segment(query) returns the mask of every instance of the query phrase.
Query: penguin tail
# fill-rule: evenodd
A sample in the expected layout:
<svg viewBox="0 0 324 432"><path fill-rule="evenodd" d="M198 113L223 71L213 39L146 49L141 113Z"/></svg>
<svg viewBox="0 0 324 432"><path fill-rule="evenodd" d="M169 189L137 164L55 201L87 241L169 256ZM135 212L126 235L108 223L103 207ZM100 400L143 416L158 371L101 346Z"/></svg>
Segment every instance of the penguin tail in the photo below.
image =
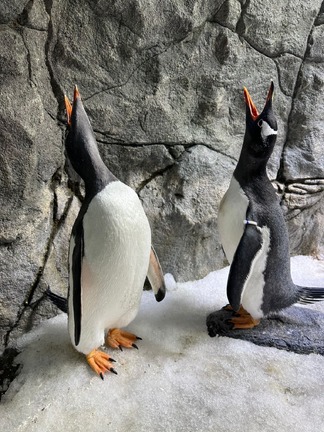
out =
<svg viewBox="0 0 324 432"><path fill-rule="evenodd" d="M321 301L324 301L324 288L310 287L299 287L298 285L298 298L297 302L300 304L310 304Z"/></svg>
<svg viewBox="0 0 324 432"><path fill-rule="evenodd" d="M59 308L62 312L67 313L68 311L68 303L67 299L59 295L52 292L48 286L46 293L47 296L53 304Z"/></svg>

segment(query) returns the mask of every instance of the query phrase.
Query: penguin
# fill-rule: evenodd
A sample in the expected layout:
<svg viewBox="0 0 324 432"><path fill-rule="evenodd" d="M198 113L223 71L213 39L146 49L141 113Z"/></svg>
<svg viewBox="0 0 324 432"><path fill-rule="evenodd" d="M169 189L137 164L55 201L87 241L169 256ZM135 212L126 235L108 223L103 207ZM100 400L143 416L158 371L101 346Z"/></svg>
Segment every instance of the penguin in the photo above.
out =
<svg viewBox="0 0 324 432"><path fill-rule="evenodd" d="M225 309L234 311L228 323L233 329L249 329L259 324L260 319L295 303L310 303L324 299L324 288L311 288L295 285L291 279L288 231L278 197L267 175L267 163L273 151L278 131L277 122L272 109L274 83L271 82L263 111L259 113L247 89L243 88L246 107L246 126L243 144L238 162L227 190L219 206L218 221L218 228L223 249L230 264L230 269L227 284L227 295L229 302ZM207 325L212 325L212 319Z"/></svg>
<svg viewBox="0 0 324 432"><path fill-rule="evenodd" d="M121 329L132 321L137 314L146 276L151 284L157 301L163 300L165 293L164 277L158 258L151 244L151 229L140 200L134 190L117 179L110 171L101 158L91 125L83 105L78 88L74 87L73 105L65 95L65 104L67 115L68 131L65 142L66 154L73 168L84 181L85 189L85 197L72 229L69 248L69 290L67 306L59 296L52 295L59 307L68 311L68 327L72 344L77 351L85 355L89 365L102 379L107 371L116 372L113 366L114 360L99 348L104 345L114 348L138 348L135 342L140 337Z"/></svg>

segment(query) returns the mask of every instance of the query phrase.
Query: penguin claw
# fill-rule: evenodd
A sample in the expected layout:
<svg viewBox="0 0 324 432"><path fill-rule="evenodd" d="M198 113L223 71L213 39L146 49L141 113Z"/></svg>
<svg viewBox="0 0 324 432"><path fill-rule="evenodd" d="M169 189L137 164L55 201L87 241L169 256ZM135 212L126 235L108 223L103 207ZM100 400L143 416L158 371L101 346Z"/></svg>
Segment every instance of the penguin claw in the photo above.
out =
<svg viewBox="0 0 324 432"><path fill-rule="evenodd" d="M114 370L113 374L117 372L113 369L112 364L115 360L111 358L105 353L99 350L94 349L96 350L91 351L86 357L88 363L91 368L99 375L102 380L104 380L104 376L105 372Z"/></svg>
<svg viewBox="0 0 324 432"><path fill-rule="evenodd" d="M232 328L235 330L236 329L249 329L253 328L259 324L261 320L257 320L255 319L251 316L247 317L243 316L236 316L228 320L233 326Z"/></svg>
<svg viewBox="0 0 324 432"><path fill-rule="evenodd" d="M260 319L254 319L241 305L239 311L235 312L233 315L233 317L228 320L232 325L233 323L233 329L248 329L252 328L256 326L260 323Z"/></svg>
<svg viewBox="0 0 324 432"><path fill-rule="evenodd" d="M106 337L106 341L105 342L107 346L109 346L113 348L119 348L122 352L124 348L133 348L138 349L138 347L134 342L137 340L142 340L141 338L133 334L120 329L115 328L109 330Z"/></svg>
<svg viewBox="0 0 324 432"><path fill-rule="evenodd" d="M217 335L227 335L235 330L242 329L250 329L258 325L260 321L255 319L241 306L237 312L233 310L233 308L229 305L225 305L221 310L211 313L207 318L207 328L209 336L214 337Z"/></svg>

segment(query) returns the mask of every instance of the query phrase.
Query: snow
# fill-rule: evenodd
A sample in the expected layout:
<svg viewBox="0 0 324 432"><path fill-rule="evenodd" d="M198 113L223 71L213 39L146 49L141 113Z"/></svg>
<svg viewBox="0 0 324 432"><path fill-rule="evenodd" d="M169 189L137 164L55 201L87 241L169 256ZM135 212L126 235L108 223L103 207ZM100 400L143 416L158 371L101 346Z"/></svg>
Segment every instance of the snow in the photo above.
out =
<svg viewBox="0 0 324 432"><path fill-rule="evenodd" d="M324 431L324 358L318 354L303 355L256 346L251 343L224 337L210 338L207 334L205 322L206 316L226 303L225 291L228 267L210 274L200 281L176 284L172 276L167 274L167 284L170 289L163 303L156 303L152 292L144 292L140 312L128 329L144 339L138 342L139 350L108 351L114 359L118 375L108 374L103 382L87 366L85 359L72 348L67 331L67 316L62 314L41 324L37 329L18 340L22 352L16 360L23 365L20 375L13 381L0 406L0 431L56 431L177 432L198 431L229 432L237 429L241 432L292 431L297 432ZM293 257L292 262L293 280L299 284L320 286L324 279L324 263L308 257ZM310 307L324 312L324 302Z"/></svg>

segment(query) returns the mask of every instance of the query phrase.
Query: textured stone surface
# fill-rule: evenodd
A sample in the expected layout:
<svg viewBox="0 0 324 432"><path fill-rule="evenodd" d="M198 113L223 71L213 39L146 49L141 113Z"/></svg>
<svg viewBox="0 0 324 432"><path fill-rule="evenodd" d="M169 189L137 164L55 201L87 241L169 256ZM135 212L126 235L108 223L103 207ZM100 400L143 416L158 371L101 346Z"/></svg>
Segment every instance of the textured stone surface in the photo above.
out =
<svg viewBox="0 0 324 432"><path fill-rule="evenodd" d="M207 326L209 334L212 338L217 335L230 337L249 341L262 346L268 346L289 351L293 351L300 354L306 354L315 353L324 355L324 314L310 309L293 306L274 315L266 319L262 319L258 326L247 330L231 330L226 322L231 317L233 313L222 309L209 315L207 319Z"/></svg>
<svg viewBox="0 0 324 432"><path fill-rule="evenodd" d="M172 272L178 280L196 279L225 264L216 228L218 203L227 187L240 151L244 130L244 105L241 87L248 87L256 104L262 108L270 79L275 81L275 109L279 126L278 142L269 166L269 173L280 193L290 232L292 253L319 254L323 251L324 202L323 113L324 52L323 41L324 8L321 0L277 2L275 8L259 0L240 1L236 0L176 0L172 2L129 0L102 1L2 0L0 7L0 273L0 348L43 317L53 313L52 307L42 300L47 285L63 295L67 288L67 242L72 224L79 207L78 199L73 197L68 185L83 198L76 176L68 183L63 147L64 131L64 92L71 94L74 83L78 84L95 131L105 161L114 173L139 193L153 228L153 239L165 272Z"/></svg>

